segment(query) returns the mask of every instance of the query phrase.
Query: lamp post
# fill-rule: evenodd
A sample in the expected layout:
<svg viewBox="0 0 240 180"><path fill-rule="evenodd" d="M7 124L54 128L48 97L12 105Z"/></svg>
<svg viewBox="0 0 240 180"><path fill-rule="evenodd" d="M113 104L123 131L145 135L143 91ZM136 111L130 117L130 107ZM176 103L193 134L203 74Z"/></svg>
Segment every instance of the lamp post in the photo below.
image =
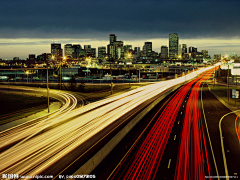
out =
<svg viewBox="0 0 240 180"><path fill-rule="evenodd" d="M229 103L229 65L228 65L227 78L227 91L228 101Z"/></svg>
<svg viewBox="0 0 240 180"><path fill-rule="evenodd" d="M49 84L48 71L48 60L47 63L47 94L48 108L48 114L50 112L49 107Z"/></svg>
<svg viewBox="0 0 240 180"><path fill-rule="evenodd" d="M27 86L28 84L28 76L29 72L27 70L26 74L27 72Z"/></svg>
<svg viewBox="0 0 240 180"><path fill-rule="evenodd" d="M236 76L235 81L236 79L236 84L235 97L235 107L236 105L236 101L237 95L236 97L237 93L237 68L236 71Z"/></svg>
<svg viewBox="0 0 240 180"><path fill-rule="evenodd" d="M139 84L140 82L140 66L139 68Z"/></svg>
<svg viewBox="0 0 240 180"><path fill-rule="evenodd" d="M128 69L129 79L129 88L130 86L130 80L131 76L130 75L130 71L129 66L131 65L128 65ZM128 57L130 60L131 57L131 53L128 53Z"/></svg>
<svg viewBox="0 0 240 180"><path fill-rule="evenodd" d="M112 74L111 61L110 63L110 67L111 79L111 96L113 93L113 87L112 78Z"/></svg>

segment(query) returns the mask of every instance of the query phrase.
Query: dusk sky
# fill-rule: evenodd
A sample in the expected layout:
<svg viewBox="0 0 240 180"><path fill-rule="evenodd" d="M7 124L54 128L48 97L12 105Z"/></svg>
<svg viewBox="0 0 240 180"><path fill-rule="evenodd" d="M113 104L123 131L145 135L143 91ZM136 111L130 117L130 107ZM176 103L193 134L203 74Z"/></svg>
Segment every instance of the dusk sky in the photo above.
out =
<svg viewBox="0 0 240 180"><path fill-rule="evenodd" d="M109 34L115 34L118 40L124 41L124 45L130 45L142 47L147 40L153 42L153 50L159 53L162 45L168 45L168 39L169 33L178 33L180 44L197 47L199 52L204 49L208 50L210 55L219 54L231 54L235 51L240 57L240 0L137 0L123 0L119 1L109 0L73 0L69 1L63 0L10 0L6 1L0 1L0 58L5 59L11 59L14 57L27 58L29 54L33 54L50 53L50 45L55 37L56 43L62 43L62 47L67 43L71 44L90 45L95 48L109 44Z"/></svg>

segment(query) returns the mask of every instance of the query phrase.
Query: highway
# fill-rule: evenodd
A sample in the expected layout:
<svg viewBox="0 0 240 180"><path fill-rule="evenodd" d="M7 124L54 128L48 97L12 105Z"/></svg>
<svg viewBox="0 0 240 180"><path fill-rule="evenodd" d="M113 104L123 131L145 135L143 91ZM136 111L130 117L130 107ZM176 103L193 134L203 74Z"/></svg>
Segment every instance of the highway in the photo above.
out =
<svg viewBox="0 0 240 180"><path fill-rule="evenodd" d="M134 152L133 147L122 161L121 166L118 167L112 175L113 178L122 179L134 178L139 179L162 179L175 177L175 179L198 179L205 174L205 166L206 166L209 172L208 155L206 150L205 139L201 123L199 120L200 114L199 109L200 109L198 101L199 87L202 81L212 76L213 71L211 70L210 72L202 75L196 79L182 86L173 96L163 109L161 113L155 117L156 119L154 124L147 134L143 141ZM170 134L172 134L173 125L182 127L181 133L173 134L170 140ZM170 151L174 157L168 159ZM205 164L202 160L204 155L207 163ZM171 168L174 171L170 172L166 170ZM180 111L181 107L185 109L185 111ZM175 162L176 169L173 167ZM180 115L180 119L176 117ZM138 139L142 139L140 135ZM133 151L132 156L130 151Z"/></svg>
<svg viewBox="0 0 240 180"><path fill-rule="evenodd" d="M85 162L87 158L85 156L88 152L93 151L90 156L98 151L100 142L107 141L106 137L115 130L120 125L123 123L127 116L132 116L139 112L148 104L161 94L178 84L183 83L197 76L200 72L192 72L186 76L173 80L156 83L136 89L126 93L89 104L80 108L75 109L76 105L76 98L69 94L66 100L69 107L61 111L66 114L56 114L40 121L28 124L28 123L6 130L0 133L1 150L0 159L0 173L5 174L35 175L38 174L53 174L56 178L59 174L68 173L73 173L72 170ZM184 90L186 88L180 88L183 90L176 94L177 98L167 105L166 114L162 116L167 119L164 125L158 125L164 127L160 137L153 133L153 137L163 138L162 147L157 153L161 152L162 156L172 128L181 105L184 101L188 91ZM191 89L195 81L191 82L183 86ZM203 131L197 123L192 126L199 131ZM196 172L202 171L203 165L195 168ZM204 154L196 150L198 154L197 159ZM158 163L159 159L153 159L154 164ZM173 115L166 116L169 112L174 112ZM78 161L79 163L73 168L73 164ZM152 154L145 150L144 154ZM203 72L207 70L205 68L200 71ZM192 127L188 124L186 128ZM160 132L158 128L155 132ZM195 108L198 109L197 103ZM200 113L197 111L193 113ZM157 171L152 172L156 174ZM151 161L148 165L152 164ZM195 97L193 94L191 97ZM155 138L149 138L152 140Z"/></svg>
<svg viewBox="0 0 240 180"><path fill-rule="evenodd" d="M189 83L178 90L172 97L165 99L166 104L161 103L151 112L155 115L148 114L144 119L146 122L141 125L126 137L92 173L101 179L195 179L205 179L205 176L217 176L217 179L229 179L219 177L232 176L236 178L239 173L239 168L236 162L239 162L240 152L238 129L239 121L233 113L216 99L206 86L202 87L204 81L208 79L214 71L210 71L204 76ZM222 149L219 127L222 117L227 118L221 126L224 136L224 146ZM223 152L225 148L226 156Z"/></svg>

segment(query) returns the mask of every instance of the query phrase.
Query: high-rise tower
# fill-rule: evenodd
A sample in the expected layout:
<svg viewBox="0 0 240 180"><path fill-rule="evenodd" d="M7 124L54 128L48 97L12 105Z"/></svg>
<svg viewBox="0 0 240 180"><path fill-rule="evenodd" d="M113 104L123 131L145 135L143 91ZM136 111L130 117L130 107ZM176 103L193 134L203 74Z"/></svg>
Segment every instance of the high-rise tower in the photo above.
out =
<svg viewBox="0 0 240 180"><path fill-rule="evenodd" d="M161 46L161 58L165 59L168 58L168 47L166 46Z"/></svg>
<svg viewBox="0 0 240 180"><path fill-rule="evenodd" d="M54 55L54 59L60 61L63 55L62 49L61 48L61 44L57 43L52 43L51 46L51 53L53 57Z"/></svg>
<svg viewBox="0 0 240 180"><path fill-rule="evenodd" d="M169 58L172 59L176 59L178 55L178 44L179 42L178 33L169 33Z"/></svg>

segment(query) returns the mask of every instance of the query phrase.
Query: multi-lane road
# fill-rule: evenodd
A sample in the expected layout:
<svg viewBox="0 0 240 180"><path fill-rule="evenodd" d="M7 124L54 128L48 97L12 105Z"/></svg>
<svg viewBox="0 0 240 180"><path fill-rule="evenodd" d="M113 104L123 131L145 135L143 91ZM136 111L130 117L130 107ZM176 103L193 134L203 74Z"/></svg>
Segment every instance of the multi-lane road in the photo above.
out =
<svg viewBox="0 0 240 180"><path fill-rule="evenodd" d="M167 97L152 109L125 137L100 164L93 172L98 179L116 178L122 179L131 177L141 179L202 179L210 175L239 175L239 171L232 161L239 159L239 143L235 125L239 123L234 114L229 114L220 121L221 117L230 112L225 106L218 102L214 102L216 98L202 85L205 80L212 76L213 70L209 71L195 78L199 73L193 72L187 76L173 80L152 84L126 93L89 104L80 108L76 108L76 98L70 94L66 97L67 107L60 113L6 130L0 133L0 174L34 175L39 174L52 174L55 179L62 175L72 174L83 165L102 148L125 126L155 100L164 94L169 93ZM177 83L180 88L175 92L169 92ZM189 80L189 82L180 87L181 84ZM219 133L219 128L222 134Z"/></svg>
<svg viewBox="0 0 240 180"><path fill-rule="evenodd" d="M217 100L204 83L211 75L211 71L180 88L176 93L166 100L166 104L160 103L151 113L155 115L147 114L149 115L143 119L150 124L145 129L147 123L142 123L142 127L138 127L121 142L115 149L92 173L102 179L173 179L204 179L210 176L214 176L218 179L238 178L240 171L238 164L240 156L240 146L237 133L239 121L234 113ZM105 168L107 163L109 168ZM116 160L112 160L114 156Z"/></svg>

